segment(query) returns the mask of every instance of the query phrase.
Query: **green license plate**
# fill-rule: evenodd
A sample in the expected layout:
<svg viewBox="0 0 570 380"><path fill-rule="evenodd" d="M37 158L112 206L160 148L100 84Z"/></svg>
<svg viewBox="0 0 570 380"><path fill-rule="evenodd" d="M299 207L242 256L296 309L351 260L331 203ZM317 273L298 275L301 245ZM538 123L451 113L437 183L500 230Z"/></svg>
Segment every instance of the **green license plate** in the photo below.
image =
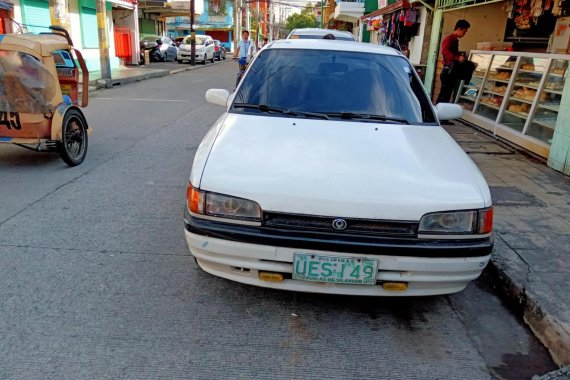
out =
<svg viewBox="0 0 570 380"><path fill-rule="evenodd" d="M329 256L299 253L295 253L293 263L293 279L308 281L338 283L352 284L375 285L377 276L378 266L378 261L364 258Z"/></svg>

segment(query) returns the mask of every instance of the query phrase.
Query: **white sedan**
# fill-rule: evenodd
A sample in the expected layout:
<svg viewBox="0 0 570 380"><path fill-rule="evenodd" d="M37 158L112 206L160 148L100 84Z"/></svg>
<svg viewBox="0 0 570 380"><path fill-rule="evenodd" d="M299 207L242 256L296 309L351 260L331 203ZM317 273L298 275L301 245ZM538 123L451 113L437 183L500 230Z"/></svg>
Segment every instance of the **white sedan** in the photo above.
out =
<svg viewBox="0 0 570 380"><path fill-rule="evenodd" d="M226 110L203 139L195 157L188 187L185 217L185 234L190 250L203 270L217 276L247 284L295 291L359 295L431 295L457 292L479 276L489 261L493 245L492 228L493 211L489 188L478 168L441 126L438 121L461 117L461 107L445 103L433 108L410 62L395 50L370 44L324 40L282 40L270 44L254 59L237 90L231 94L225 90L209 90L205 96L209 102L223 106Z"/></svg>

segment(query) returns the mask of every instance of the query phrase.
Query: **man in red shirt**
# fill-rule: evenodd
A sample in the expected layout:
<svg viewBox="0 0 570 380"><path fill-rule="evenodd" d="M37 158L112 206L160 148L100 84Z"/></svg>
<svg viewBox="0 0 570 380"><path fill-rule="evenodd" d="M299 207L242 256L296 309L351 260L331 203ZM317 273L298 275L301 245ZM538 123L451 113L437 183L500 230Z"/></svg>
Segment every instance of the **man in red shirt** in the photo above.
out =
<svg viewBox="0 0 570 380"><path fill-rule="evenodd" d="M436 103L447 103L451 101L451 98L456 85L457 79L455 75L450 70L453 64L461 63L465 60L464 56L459 54L459 39L465 35L470 27L468 20L458 20L452 33L444 38L441 49L443 57L443 68L440 75L441 83L441 89L438 97Z"/></svg>

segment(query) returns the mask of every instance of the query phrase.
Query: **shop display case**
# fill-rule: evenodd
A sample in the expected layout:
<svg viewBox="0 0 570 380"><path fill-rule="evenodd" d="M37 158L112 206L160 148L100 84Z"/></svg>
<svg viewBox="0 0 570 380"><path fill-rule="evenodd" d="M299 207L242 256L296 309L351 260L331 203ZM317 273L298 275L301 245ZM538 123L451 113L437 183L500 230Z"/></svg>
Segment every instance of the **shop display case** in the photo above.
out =
<svg viewBox="0 0 570 380"><path fill-rule="evenodd" d="M473 51L469 59L478 65L469 83L461 82L456 101L464 110L464 119L491 131L545 157L547 156L557 120L570 56L563 55L482 51Z"/></svg>

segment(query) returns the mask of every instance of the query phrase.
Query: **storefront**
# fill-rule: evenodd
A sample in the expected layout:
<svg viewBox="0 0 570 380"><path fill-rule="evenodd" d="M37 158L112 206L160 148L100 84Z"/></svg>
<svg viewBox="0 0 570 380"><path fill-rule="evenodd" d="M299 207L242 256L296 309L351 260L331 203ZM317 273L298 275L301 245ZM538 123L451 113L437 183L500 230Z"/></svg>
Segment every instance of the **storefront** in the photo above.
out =
<svg viewBox="0 0 570 380"><path fill-rule="evenodd" d="M112 7L113 31L113 38L115 46L115 56L121 60L122 64L127 65L134 65L138 64L139 48L139 32L137 2L134 0L112 0Z"/></svg>
<svg viewBox="0 0 570 380"><path fill-rule="evenodd" d="M37 33L48 32L48 27L51 23L50 13L48 0L20 0L20 5L22 21L26 26L28 32Z"/></svg>
<svg viewBox="0 0 570 380"><path fill-rule="evenodd" d="M433 30L440 26L441 33L430 42L431 77L426 79L426 86L435 98L439 92L439 72L442 65L439 50L443 36L452 33L456 20L467 19L472 26L466 36L460 40L460 50L466 52L471 60L477 64L477 68L470 82L462 83L456 94L455 101L464 107L464 119L536 154L548 159L551 167L570 174L570 123L565 121L570 117L570 88L566 87L570 54L570 19L564 17L570 10L566 1L547 1L527 0L482 2L464 6L457 0L447 0L437 3Z"/></svg>
<svg viewBox="0 0 570 380"><path fill-rule="evenodd" d="M4 0L0 0L0 34L7 34L12 33L12 29L13 9L13 4L10 2Z"/></svg>
<svg viewBox="0 0 570 380"><path fill-rule="evenodd" d="M413 6L406 0L401 0L385 6L362 17L362 33L370 33L367 37L370 43L393 47L403 52L418 69L424 68L427 60L427 49L428 45L431 19L426 8L422 6Z"/></svg>

